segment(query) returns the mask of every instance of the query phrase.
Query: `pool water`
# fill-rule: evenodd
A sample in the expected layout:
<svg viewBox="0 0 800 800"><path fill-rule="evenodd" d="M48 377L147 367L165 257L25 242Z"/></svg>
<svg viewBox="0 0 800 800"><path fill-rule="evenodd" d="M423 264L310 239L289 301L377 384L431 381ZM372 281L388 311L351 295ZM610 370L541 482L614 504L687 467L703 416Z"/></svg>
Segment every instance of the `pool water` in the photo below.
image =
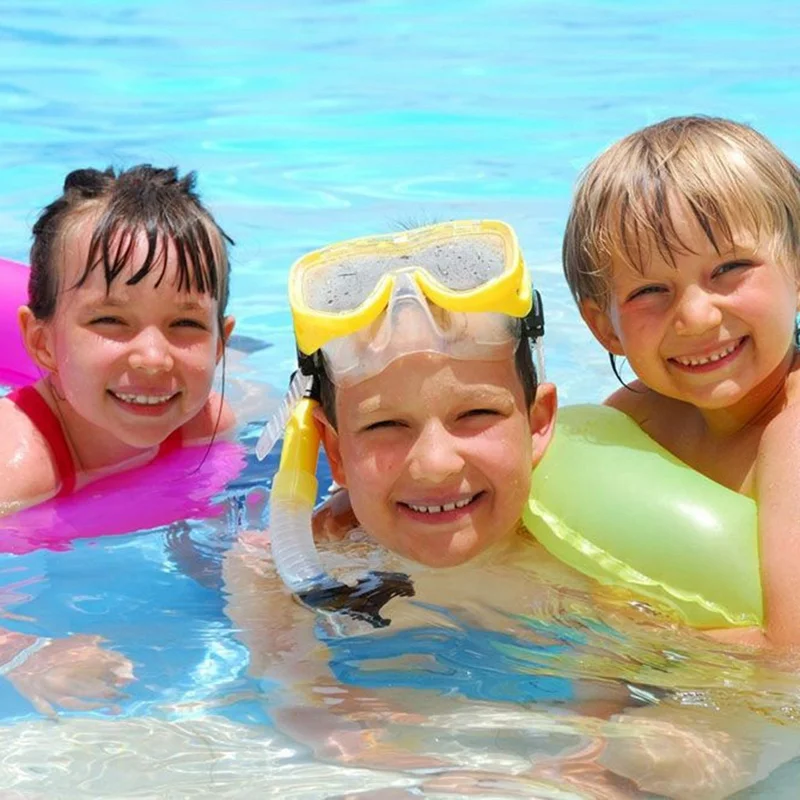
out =
<svg viewBox="0 0 800 800"><path fill-rule="evenodd" d="M556 0L299 0L295 3L126 0L6 0L0 22L1 256L25 261L32 221L74 167L151 163L198 170L201 193L234 241L231 309L239 338L230 358L231 391L245 421L240 439L249 450L245 470L223 498L229 509L222 517L109 539L76 541L69 550L0 556L0 610L5 628L49 636L96 635L132 660L136 677L115 710L62 710L57 724L43 717L0 677L0 786L9 796L31 798L226 797L647 797L631 784L582 771L580 754L603 737L613 744L620 773L647 747L708 752L681 797L713 797L716 785L745 797L796 797L797 689L789 664L759 662L750 654L709 644L658 619L630 625L625 614L598 610L585 590L546 580L536 607L497 607L492 596L459 605L404 606L415 626L355 638L339 651L335 679L318 651L309 652L311 683L259 681L227 612L221 565L239 526L260 523L259 491L275 469L275 456L260 466L251 453L259 428L295 363L285 292L286 269L299 254L330 241L435 220L473 217L502 218L515 226L547 311L547 376L558 384L561 403L598 401L616 387L605 356L582 325L560 273L560 241L573 184L581 168L613 139L669 115L700 112L753 123L795 159L800 158L798 5L781 2L636 3L626 0L563 3ZM616 708L621 690L636 713L623 720L575 708L563 697L568 679ZM749 779L726 781L740 766ZM675 690L681 701L657 704Z"/></svg>

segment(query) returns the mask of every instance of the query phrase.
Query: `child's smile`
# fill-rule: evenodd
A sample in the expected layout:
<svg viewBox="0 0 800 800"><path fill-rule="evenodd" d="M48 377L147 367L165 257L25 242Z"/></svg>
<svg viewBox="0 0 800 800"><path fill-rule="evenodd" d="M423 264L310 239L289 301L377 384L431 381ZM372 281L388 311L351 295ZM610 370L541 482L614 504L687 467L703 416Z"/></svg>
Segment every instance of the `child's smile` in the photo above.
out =
<svg viewBox="0 0 800 800"><path fill-rule="evenodd" d="M172 392L155 394L144 392L121 392L109 389L107 393L119 404L122 409L129 413L145 416L158 416L167 412L169 407L179 396L181 392Z"/></svg>
<svg viewBox="0 0 800 800"><path fill-rule="evenodd" d="M527 497L537 435L532 430L522 388L513 359L501 361L461 361L440 355L418 354L403 357L375 377L337 392L338 433L326 428L326 446L336 480L348 488L353 508L361 524L384 546L411 559L432 566L454 566L470 560L514 530Z"/></svg>
<svg viewBox="0 0 800 800"><path fill-rule="evenodd" d="M700 351L696 351L689 355L674 356L669 359L672 363L690 373L701 373L710 372L728 366L739 354L749 339L746 335L728 344L720 347L716 347L710 351L706 348Z"/></svg>
<svg viewBox="0 0 800 800"><path fill-rule="evenodd" d="M758 411L762 396L773 392L772 383L781 379L781 364L787 370L794 347L795 318L798 302L798 287L792 270L775 261L767 247L758 247L746 233L733 244L721 244L719 254L701 228L681 214L676 220L676 228L687 249L672 254L673 262L651 247L650 258L641 272L623 263L614 263L612 297L604 319L594 314L608 350L626 357L639 378L653 391L694 405L709 415L718 410L732 411L744 423Z"/></svg>
<svg viewBox="0 0 800 800"><path fill-rule="evenodd" d="M425 522L430 522L436 524L443 522L451 521L469 513L482 496L483 492L465 494L448 495L427 502L417 501L398 501L399 506L408 510L414 519Z"/></svg>

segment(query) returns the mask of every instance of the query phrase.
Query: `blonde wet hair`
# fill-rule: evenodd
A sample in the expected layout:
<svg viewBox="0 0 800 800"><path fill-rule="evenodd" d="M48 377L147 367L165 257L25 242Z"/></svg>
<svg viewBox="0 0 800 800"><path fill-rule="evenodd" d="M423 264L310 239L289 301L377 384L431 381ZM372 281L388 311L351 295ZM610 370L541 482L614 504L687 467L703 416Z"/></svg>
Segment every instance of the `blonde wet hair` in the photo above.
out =
<svg viewBox="0 0 800 800"><path fill-rule="evenodd" d="M762 135L749 126L725 119L701 116L673 117L635 132L612 145L589 165L578 182L563 241L563 264L566 280L578 304L589 299L606 308L610 297L612 259L620 260L640 272L653 251L674 264L674 253L694 252L678 235L674 216L684 211L693 217L717 252L734 245L736 237L749 233L758 245L768 245L773 256L800 276L800 173L794 163Z"/></svg>

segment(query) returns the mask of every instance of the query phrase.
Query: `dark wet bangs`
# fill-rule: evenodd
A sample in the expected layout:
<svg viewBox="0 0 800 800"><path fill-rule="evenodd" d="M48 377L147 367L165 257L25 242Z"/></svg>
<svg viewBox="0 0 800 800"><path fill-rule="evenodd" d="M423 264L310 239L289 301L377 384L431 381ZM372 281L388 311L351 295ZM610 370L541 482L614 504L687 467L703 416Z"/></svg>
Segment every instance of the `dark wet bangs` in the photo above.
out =
<svg viewBox="0 0 800 800"><path fill-rule="evenodd" d="M207 294L218 301L220 316L224 314L228 299L228 266L226 244L232 243L225 233L200 215L180 225L169 225L162 221L150 219L132 223L122 215L115 215L110 208L102 216L95 229L89 246L85 268L75 286L81 287L95 269L101 266L108 290L123 271L133 269L133 274L125 281L126 285L135 285L152 273L157 273L156 287L160 286L166 276L171 245L175 250L177 274L174 282L179 291ZM144 259L138 264L135 258L137 242L143 234L148 248Z"/></svg>

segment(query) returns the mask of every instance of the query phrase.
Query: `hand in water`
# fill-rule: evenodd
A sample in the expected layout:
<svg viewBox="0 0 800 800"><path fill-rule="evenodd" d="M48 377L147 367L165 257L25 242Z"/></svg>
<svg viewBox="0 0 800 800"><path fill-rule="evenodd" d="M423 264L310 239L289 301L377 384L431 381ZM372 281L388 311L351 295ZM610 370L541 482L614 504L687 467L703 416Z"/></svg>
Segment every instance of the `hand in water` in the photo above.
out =
<svg viewBox="0 0 800 800"><path fill-rule="evenodd" d="M349 715L340 716L338 706L333 706L329 709L295 706L273 708L271 712L276 728L296 741L310 748L317 759L330 763L367 768L394 770L436 769L451 766L441 759L392 742L392 731L389 722L396 726L406 722L413 727L418 718L407 714L395 714L387 709L377 713L373 708L366 719Z"/></svg>
<svg viewBox="0 0 800 800"><path fill-rule="evenodd" d="M676 800L692 800L699 797L717 800L728 797L739 788L747 760L747 743L736 744L728 733L709 727L704 708L696 715L694 709L655 706L641 709L616 718L620 734L629 728L629 734L608 739L606 748L598 760L615 773L628 778L645 791L665 795Z"/></svg>
<svg viewBox="0 0 800 800"><path fill-rule="evenodd" d="M53 640L32 655L19 666L9 671L4 677L43 715L53 718L57 716L55 706L70 710L88 710L106 708L111 713L119 713L119 707L114 703L122 697L121 687L133 679L132 663L122 654L100 648L101 636L75 635L67 638Z"/></svg>

